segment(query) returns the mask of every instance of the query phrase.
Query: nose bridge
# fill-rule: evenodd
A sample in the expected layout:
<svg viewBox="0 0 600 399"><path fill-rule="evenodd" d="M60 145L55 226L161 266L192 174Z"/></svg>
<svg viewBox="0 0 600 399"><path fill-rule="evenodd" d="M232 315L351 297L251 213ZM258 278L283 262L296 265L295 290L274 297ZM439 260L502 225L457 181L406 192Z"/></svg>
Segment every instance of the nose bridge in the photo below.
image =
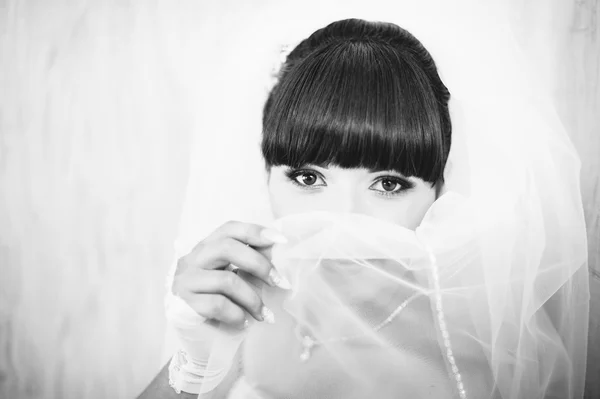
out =
<svg viewBox="0 0 600 399"><path fill-rule="evenodd" d="M364 205L360 194L355 184L351 184L351 182L346 182L339 185L335 191L334 196L332 200L333 204L332 210L338 212L343 212L362 213L364 212L363 205Z"/></svg>

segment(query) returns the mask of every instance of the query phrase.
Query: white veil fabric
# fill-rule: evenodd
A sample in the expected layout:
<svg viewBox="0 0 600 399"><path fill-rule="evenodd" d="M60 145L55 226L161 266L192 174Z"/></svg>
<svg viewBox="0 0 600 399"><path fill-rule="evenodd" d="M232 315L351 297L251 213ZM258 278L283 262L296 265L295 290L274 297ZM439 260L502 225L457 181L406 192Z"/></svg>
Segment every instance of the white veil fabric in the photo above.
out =
<svg viewBox="0 0 600 399"><path fill-rule="evenodd" d="M589 300L586 233L579 184L579 159L541 83L536 82L501 12L489 6L465 26L427 34L425 18L386 18L412 32L433 55L443 81L451 92L450 111L453 128L452 146L445 174L445 188L415 231L364 215L320 212L293 215L271 221L265 211L266 189L261 185L255 197L244 196L244 207L226 210L227 217L267 224L283 232L290 242L273 246L272 263L292 284L291 291L259 286L265 304L274 311L276 324L254 323L243 332L205 325L209 343L199 397L214 390L224 379L239 350L243 366L240 376L228 392L229 398L482 398L582 398L585 378ZM170 276L166 303L168 318L193 327L205 322L170 295ZM184 233L176 245L176 258L184 255L199 238L198 230ZM195 204L208 220L209 211L195 198ZM202 176L192 174L189 178L199 184ZM482 34L471 33L480 27Z"/></svg>

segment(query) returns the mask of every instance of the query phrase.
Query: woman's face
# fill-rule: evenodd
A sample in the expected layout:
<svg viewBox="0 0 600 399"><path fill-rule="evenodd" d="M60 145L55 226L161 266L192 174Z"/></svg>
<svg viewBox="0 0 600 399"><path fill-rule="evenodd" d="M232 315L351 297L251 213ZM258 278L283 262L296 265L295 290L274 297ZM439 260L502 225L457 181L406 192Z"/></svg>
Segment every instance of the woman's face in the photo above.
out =
<svg viewBox="0 0 600 399"><path fill-rule="evenodd" d="M272 167L269 175L268 186L273 215L277 218L296 213L321 210L327 211L360 213L394 223L413 230L420 224L426 212L436 199L436 186L415 177L406 177L394 171L372 171L360 168L347 169L331 166L327 168L310 165L297 169L284 166Z"/></svg>

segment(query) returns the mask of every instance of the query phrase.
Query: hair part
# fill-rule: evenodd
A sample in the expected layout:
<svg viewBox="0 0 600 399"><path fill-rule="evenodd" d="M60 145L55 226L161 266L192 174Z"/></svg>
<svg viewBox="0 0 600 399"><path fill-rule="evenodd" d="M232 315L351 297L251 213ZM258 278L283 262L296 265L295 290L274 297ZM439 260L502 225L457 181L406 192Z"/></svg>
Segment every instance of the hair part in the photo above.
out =
<svg viewBox="0 0 600 399"><path fill-rule="evenodd" d="M270 93L263 110L263 128L262 153L267 167L282 165L297 167L309 164L326 166L331 164L346 168L365 168L373 170L395 170L406 176L415 176L432 183L443 181L443 173L450 147L451 126L448 111L449 92L439 77L433 60L421 43L408 32L394 24L350 19L335 22L315 32L292 51L280 72L279 80Z"/></svg>

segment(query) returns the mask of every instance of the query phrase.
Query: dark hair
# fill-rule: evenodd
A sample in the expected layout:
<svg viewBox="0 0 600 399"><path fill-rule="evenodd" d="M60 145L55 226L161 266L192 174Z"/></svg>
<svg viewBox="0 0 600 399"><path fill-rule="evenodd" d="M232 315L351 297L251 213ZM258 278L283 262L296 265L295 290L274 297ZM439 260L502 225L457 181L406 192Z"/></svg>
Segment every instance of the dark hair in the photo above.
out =
<svg viewBox="0 0 600 399"><path fill-rule="evenodd" d="M295 47L280 70L277 83L269 94L263 110L263 125L262 152L267 168L278 165L297 167L307 164L324 165L332 164L345 168L361 167L373 170L395 170L407 176L415 176L431 183L443 181L443 173L451 143L451 124L448 109L450 93L439 77L435 63L429 53L413 35L395 24L352 19L334 22L315 32Z"/></svg>

